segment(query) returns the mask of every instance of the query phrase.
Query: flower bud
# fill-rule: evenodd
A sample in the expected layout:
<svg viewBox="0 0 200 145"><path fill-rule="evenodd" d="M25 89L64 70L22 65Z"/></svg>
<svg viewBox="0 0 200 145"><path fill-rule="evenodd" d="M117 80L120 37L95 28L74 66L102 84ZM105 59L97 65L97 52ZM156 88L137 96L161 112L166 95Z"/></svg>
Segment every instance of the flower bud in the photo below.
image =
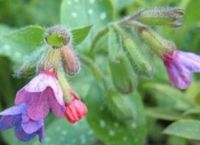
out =
<svg viewBox="0 0 200 145"><path fill-rule="evenodd" d="M74 123L80 120L87 114L88 110L86 105L78 98L72 94L71 99L71 101L70 102L65 104L65 116L69 122L73 124Z"/></svg>
<svg viewBox="0 0 200 145"><path fill-rule="evenodd" d="M71 45L72 38L70 32L68 30L61 26L57 25L56 26L50 27L47 31L47 33L45 39L47 43L48 44L54 48L60 48L66 45Z"/></svg>
<svg viewBox="0 0 200 145"><path fill-rule="evenodd" d="M60 49L62 61L63 62L64 70L65 70L67 74L71 75L75 75L80 69L80 62L73 49L69 47L65 46L67 47L64 47Z"/></svg>
<svg viewBox="0 0 200 145"><path fill-rule="evenodd" d="M151 65L139 49L137 48L136 47L134 43L131 39L126 39L124 43L125 45L125 49L126 49L128 54L133 67L134 68L140 73L141 73L147 76L151 76L153 72L153 69Z"/></svg>
<svg viewBox="0 0 200 145"><path fill-rule="evenodd" d="M142 49L137 48L137 47L133 40L132 40L133 38L121 28L117 26L115 26L116 30L117 30L119 35L121 35L124 47L124 49L127 53L127 55L134 70L135 70L139 73L149 77L150 76L152 75L153 71L153 69L151 65L147 59L145 55L141 50Z"/></svg>
<svg viewBox="0 0 200 145"><path fill-rule="evenodd" d="M170 51L174 49L176 49L176 47L175 43L164 38L154 31L148 28L146 28L141 31L139 31L139 33L145 42L152 47L152 49L156 51L157 53L161 54L166 51Z"/></svg>
<svg viewBox="0 0 200 145"><path fill-rule="evenodd" d="M123 96L119 94L116 92L109 92L107 97L106 98L106 102L109 109L118 120L125 122L133 121L135 116L133 108L131 101L131 96Z"/></svg>
<svg viewBox="0 0 200 145"><path fill-rule="evenodd" d="M126 56L122 54L120 55L117 56L119 57L116 57L115 61L112 61L111 58L109 62L110 70L112 75L112 79L113 83L117 90L121 92L122 93L126 93L124 94L130 93L136 88L137 84L137 77L129 61L128 60L127 56Z"/></svg>
<svg viewBox="0 0 200 145"><path fill-rule="evenodd" d="M182 24L178 21L183 17L184 11L185 10L178 8L174 8L168 7L166 8L162 8L144 9L139 11L139 12L132 16L133 18L130 17L130 19L131 21L134 17L134 20L136 20L148 25L166 25L174 27L180 27L181 25Z"/></svg>

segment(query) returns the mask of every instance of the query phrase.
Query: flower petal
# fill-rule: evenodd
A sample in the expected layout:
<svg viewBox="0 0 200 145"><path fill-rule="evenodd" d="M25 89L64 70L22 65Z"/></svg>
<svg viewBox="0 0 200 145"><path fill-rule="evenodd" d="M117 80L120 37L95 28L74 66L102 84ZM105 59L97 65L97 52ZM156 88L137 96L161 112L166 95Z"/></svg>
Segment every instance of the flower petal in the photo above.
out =
<svg viewBox="0 0 200 145"><path fill-rule="evenodd" d="M191 72L185 68L183 68L185 67L179 64L173 64L167 67L167 69L169 78L172 84L176 87L180 89L185 89L190 85L192 81Z"/></svg>
<svg viewBox="0 0 200 145"><path fill-rule="evenodd" d="M193 53L186 52L180 51L176 51L175 53L177 54L177 58L178 62L182 64L190 70L194 72L200 72L200 56Z"/></svg>
<svg viewBox="0 0 200 145"><path fill-rule="evenodd" d="M35 121L30 119L29 121L23 120L22 121L22 127L24 131L28 134L30 134L36 132L38 130L44 125L44 121L43 120Z"/></svg>
<svg viewBox="0 0 200 145"><path fill-rule="evenodd" d="M16 105L5 110L1 112L0 111L0 115L17 115L22 113L22 111L23 113L26 108L27 107L25 103L22 104L18 105Z"/></svg>
<svg viewBox="0 0 200 145"><path fill-rule="evenodd" d="M49 92L49 104L50 108L54 113L57 117L63 117L64 115L64 105L60 105L56 100L56 99L52 94L50 89L48 90Z"/></svg>
<svg viewBox="0 0 200 145"><path fill-rule="evenodd" d="M40 93L39 94L38 96L34 95L29 96L28 100L27 101L28 108L27 113L29 117L33 120L39 120L43 119L47 116L49 111L48 98L48 93L45 91Z"/></svg>
<svg viewBox="0 0 200 145"><path fill-rule="evenodd" d="M0 120L0 130L5 130L9 128L14 127L17 123L21 121L21 115L15 115L11 116L3 116Z"/></svg>
<svg viewBox="0 0 200 145"><path fill-rule="evenodd" d="M35 133L29 134L26 133L20 125L16 126L15 130L15 134L17 138L21 141L25 141L24 142L31 140L36 134Z"/></svg>
<svg viewBox="0 0 200 145"><path fill-rule="evenodd" d="M27 92L43 92L46 88L50 87L52 89L57 100L61 105L64 105L63 94L62 90L57 79L51 75L41 72L43 73L41 73L30 81L24 88Z"/></svg>
<svg viewBox="0 0 200 145"><path fill-rule="evenodd" d="M33 95L36 96L38 96L40 93L39 92L33 93L28 92L23 88L17 92L15 99L15 104L20 104L26 102L27 102L27 98L28 98Z"/></svg>
<svg viewBox="0 0 200 145"><path fill-rule="evenodd" d="M44 140L45 135L44 126L42 126L37 132L38 138L39 136L39 141L42 143Z"/></svg>

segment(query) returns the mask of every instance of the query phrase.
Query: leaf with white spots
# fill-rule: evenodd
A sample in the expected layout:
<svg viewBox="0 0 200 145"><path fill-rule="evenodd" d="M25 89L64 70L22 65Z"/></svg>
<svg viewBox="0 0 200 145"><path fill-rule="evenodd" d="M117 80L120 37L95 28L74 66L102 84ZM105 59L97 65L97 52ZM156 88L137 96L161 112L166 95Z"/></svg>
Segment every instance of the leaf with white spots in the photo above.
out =
<svg viewBox="0 0 200 145"><path fill-rule="evenodd" d="M60 14L61 24L62 24L70 28L74 28L81 27L87 25L94 25L95 28L99 28L103 26L113 19L113 9L110 0L63 0L62 4L61 5L61 16Z"/></svg>
<svg viewBox="0 0 200 145"><path fill-rule="evenodd" d="M7 56L14 62L21 62L23 59L24 55L29 54L36 48L41 47L44 43L43 38L45 30L45 29L39 26L28 26L7 34L0 36L0 54Z"/></svg>
<svg viewBox="0 0 200 145"><path fill-rule="evenodd" d="M108 109L105 103L104 96L103 92L105 92L98 84L94 83L90 89L87 98L87 103L89 110L88 116L87 117L89 124L99 138L107 145L142 145L144 141L146 129L146 121L144 115L143 108L140 96L137 95L131 96L133 101L133 105L135 106L135 110L137 115L135 116L134 121L127 123L120 121L119 122Z"/></svg>
<svg viewBox="0 0 200 145"><path fill-rule="evenodd" d="M96 140L96 138L93 132L89 127L85 119L73 125L68 123L66 119L57 119L51 123L46 129L46 136L43 145L83 145L92 145ZM37 140L33 145L41 145Z"/></svg>

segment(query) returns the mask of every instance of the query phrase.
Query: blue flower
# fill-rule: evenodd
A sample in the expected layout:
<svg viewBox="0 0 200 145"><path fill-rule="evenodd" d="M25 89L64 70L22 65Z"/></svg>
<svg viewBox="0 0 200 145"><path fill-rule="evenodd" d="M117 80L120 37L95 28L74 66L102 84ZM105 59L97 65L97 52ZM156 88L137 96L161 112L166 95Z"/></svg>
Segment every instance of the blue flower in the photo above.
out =
<svg viewBox="0 0 200 145"><path fill-rule="evenodd" d="M162 56L163 61L167 69L169 78L172 84L173 85L178 88L180 89L184 89L188 88L192 81L192 73L200 72L200 56L197 55L193 53L185 52L177 50L174 50L170 52L165 52Z"/></svg>
<svg viewBox="0 0 200 145"><path fill-rule="evenodd" d="M0 113L1 118L0 121L0 130L5 130L14 127L15 129L15 134L18 139L22 141L28 141L30 140L37 135L39 136L40 143L41 142L42 142L44 138L44 124L43 120L32 120L27 114L27 105L24 103L9 108L1 112Z"/></svg>

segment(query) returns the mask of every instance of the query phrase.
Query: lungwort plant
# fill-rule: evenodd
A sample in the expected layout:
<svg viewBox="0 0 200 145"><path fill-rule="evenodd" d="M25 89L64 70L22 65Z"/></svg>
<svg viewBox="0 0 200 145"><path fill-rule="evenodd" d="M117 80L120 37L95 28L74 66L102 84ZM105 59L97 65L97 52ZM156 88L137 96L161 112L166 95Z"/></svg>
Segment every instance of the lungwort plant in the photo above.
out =
<svg viewBox="0 0 200 145"><path fill-rule="evenodd" d="M56 21L57 25L46 28L42 26L33 25L15 30L0 28L0 47L1 61L1 85L5 84L0 90L2 105L0 124L0 130L14 129L15 136L21 141L36 145L40 144L34 136L38 136L40 143L51 145L77 145L81 144L90 145L141 145L159 142L158 144L175 145L185 145L194 140L200 140L199 101L199 82L193 82L193 73L200 73L200 56L195 53L180 49L180 44L176 45L176 35L181 31L183 15L187 14L184 9L176 7L161 7L140 9L118 18L121 5L114 5L114 1L104 0L63 0L60 9L60 21ZM1 135L8 144L20 144L14 139L10 142L6 134L14 134L6 130ZM173 30L173 37L165 39L166 31ZM15 86L14 91L10 92L11 86ZM12 62L12 70L7 68ZM123 2L128 6L130 2ZM9 78L14 71L13 78ZM47 21L50 17L46 16ZM4 109L5 105L9 108ZM4 98L13 98L7 100Z"/></svg>

